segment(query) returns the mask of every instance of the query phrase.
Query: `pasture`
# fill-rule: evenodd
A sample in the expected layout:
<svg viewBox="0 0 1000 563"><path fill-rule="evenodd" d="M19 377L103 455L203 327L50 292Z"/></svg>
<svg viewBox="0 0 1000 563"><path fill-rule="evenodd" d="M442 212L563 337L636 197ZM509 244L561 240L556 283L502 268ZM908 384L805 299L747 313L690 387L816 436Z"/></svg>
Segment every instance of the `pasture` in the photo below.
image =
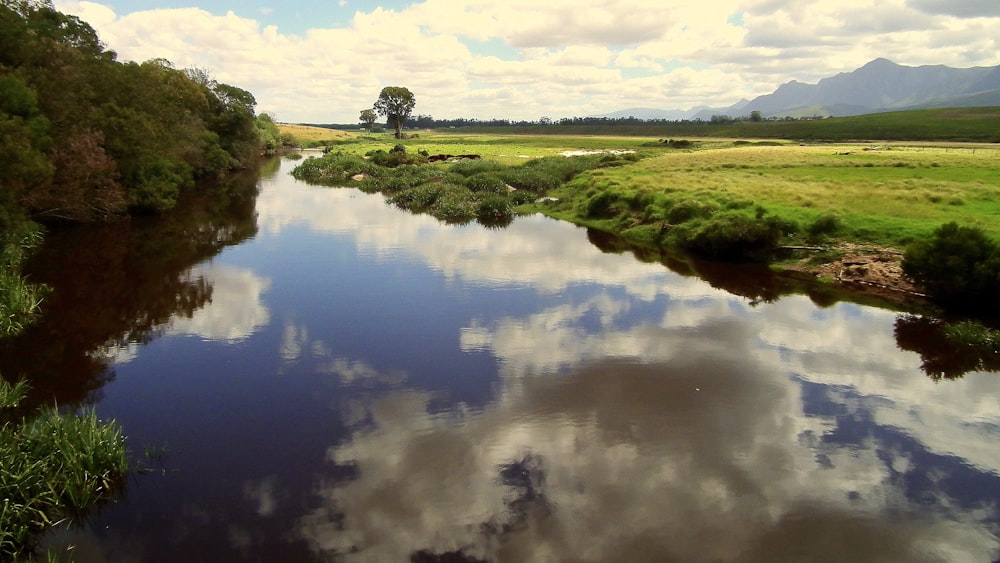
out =
<svg viewBox="0 0 1000 563"><path fill-rule="evenodd" d="M902 143L807 143L753 139L693 138L689 149L670 148L663 138L602 135L529 135L470 133L460 130L411 132L409 139L397 140L390 134L347 133L330 129L280 126L300 139L326 140L334 152L358 155L403 144L410 154L476 154L512 167L536 158L571 153L599 151L634 151L640 158L638 162L587 171L547 195L560 199L557 203L521 205L519 212L539 212L630 237L629 231L648 223L664 221L655 208L693 202L706 207L778 216L802 228L788 241L791 245L809 240L808 227L821 218L833 218L837 228L824 232L826 242L837 240L902 248L949 221L983 228L991 237L1000 240L1000 145L985 143L912 142ZM587 202L598 195L617 203L614 216L586 216ZM651 243L636 231L634 242Z"/></svg>

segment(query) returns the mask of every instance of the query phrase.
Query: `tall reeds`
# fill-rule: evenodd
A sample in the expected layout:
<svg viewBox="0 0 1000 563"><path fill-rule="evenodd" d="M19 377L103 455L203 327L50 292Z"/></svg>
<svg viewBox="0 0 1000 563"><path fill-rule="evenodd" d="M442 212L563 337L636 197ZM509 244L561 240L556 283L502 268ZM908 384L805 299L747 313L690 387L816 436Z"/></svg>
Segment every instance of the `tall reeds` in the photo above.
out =
<svg viewBox="0 0 1000 563"><path fill-rule="evenodd" d="M41 242L41 232L35 228L23 233L0 233L0 337L8 336L18 333L38 315L42 301L47 290L45 286L29 283L21 272L21 264L27 252Z"/></svg>
<svg viewBox="0 0 1000 563"><path fill-rule="evenodd" d="M128 467L124 435L116 422L101 422L92 411L81 413L64 413L53 407L45 409L32 417L13 420L11 414L28 390L24 380L12 385L0 378L0 560L12 560L29 552L37 535L43 531L80 515L96 503L113 498L121 490Z"/></svg>

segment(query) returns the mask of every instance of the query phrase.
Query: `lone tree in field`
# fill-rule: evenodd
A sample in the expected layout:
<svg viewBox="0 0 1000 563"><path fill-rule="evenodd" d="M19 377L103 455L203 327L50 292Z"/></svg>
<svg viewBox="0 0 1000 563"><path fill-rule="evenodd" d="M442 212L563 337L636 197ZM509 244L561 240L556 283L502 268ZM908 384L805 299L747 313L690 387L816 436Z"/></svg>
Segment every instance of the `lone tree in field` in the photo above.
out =
<svg viewBox="0 0 1000 563"><path fill-rule="evenodd" d="M373 109L366 109L361 111L359 119L364 125L366 130L371 134L373 127L373 125L377 118L377 115Z"/></svg>
<svg viewBox="0 0 1000 563"><path fill-rule="evenodd" d="M385 116L395 129L395 138L402 138L402 128L405 122L409 117L415 104L415 97L406 87L389 86L383 88L374 106L374 110L380 115Z"/></svg>

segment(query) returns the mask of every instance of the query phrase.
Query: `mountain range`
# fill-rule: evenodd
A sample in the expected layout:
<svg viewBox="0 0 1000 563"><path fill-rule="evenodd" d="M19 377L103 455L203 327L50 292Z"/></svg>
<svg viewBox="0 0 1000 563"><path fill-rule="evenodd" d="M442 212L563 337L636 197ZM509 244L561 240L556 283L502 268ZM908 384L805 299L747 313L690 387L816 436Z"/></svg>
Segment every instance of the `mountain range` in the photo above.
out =
<svg viewBox="0 0 1000 563"><path fill-rule="evenodd" d="M928 65L915 67L900 65L883 58L878 58L855 70L821 79L815 84L807 84L793 80L778 87L774 92L749 100L744 99L731 106L718 108L701 106L685 110L669 110L646 108L631 108L602 115L596 117L678 120L710 120L713 115L747 116L754 111L759 111L763 117L849 116L890 111L944 107L1000 106L1000 65L992 67L955 68L942 65Z"/></svg>

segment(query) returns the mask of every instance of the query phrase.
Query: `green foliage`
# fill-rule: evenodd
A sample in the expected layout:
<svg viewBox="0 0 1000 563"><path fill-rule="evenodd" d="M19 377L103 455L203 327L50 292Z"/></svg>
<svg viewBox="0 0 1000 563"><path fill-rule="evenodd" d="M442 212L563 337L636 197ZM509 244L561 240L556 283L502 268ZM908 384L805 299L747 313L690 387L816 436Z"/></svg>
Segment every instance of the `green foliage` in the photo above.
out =
<svg viewBox="0 0 1000 563"><path fill-rule="evenodd" d="M512 206L518 206L532 203L536 201L536 196L530 192L519 190L509 194L509 200Z"/></svg>
<svg viewBox="0 0 1000 563"><path fill-rule="evenodd" d="M446 184L434 183L420 185L404 191L395 195L389 199L390 203L398 207L412 211L424 211L431 207L446 189Z"/></svg>
<svg viewBox="0 0 1000 563"><path fill-rule="evenodd" d="M485 225L501 225L509 223L514 218L514 212L509 198L495 194L488 194L479 201L476 208L476 215L478 220Z"/></svg>
<svg viewBox="0 0 1000 563"><path fill-rule="evenodd" d="M606 165L607 161L602 163L600 155L587 155L585 156L563 157L562 156L546 157L529 161L524 164L525 169L531 170L545 174L556 179L561 182L568 182L582 172Z"/></svg>
<svg viewBox="0 0 1000 563"><path fill-rule="evenodd" d="M451 165L449 172L466 177L470 177L477 174L488 173L499 173L507 168L502 164L493 160L472 159L467 160L461 160Z"/></svg>
<svg viewBox="0 0 1000 563"><path fill-rule="evenodd" d="M0 198L0 206L20 208L37 217L87 221L116 215L131 207L143 211L168 209L176 200L178 191L190 185L191 175L214 175L249 165L263 151L268 152L280 145L276 129L270 118L258 120L254 113L255 100L249 92L213 80L203 71L177 71L168 61L157 59L141 63L115 61L115 53L106 51L92 28L81 20L54 10L50 2L4 2L0 7L0 148L9 164L0 171L0 183L9 194Z"/></svg>
<svg viewBox="0 0 1000 563"><path fill-rule="evenodd" d="M377 118L376 112L372 109L365 109L360 111L359 121L364 124L364 128L370 133L372 133L373 125Z"/></svg>
<svg viewBox="0 0 1000 563"><path fill-rule="evenodd" d="M30 551L38 534L64 520L78 516L96 503L113 498L121 488L128 468L124 437L120 428L115 422L103 423L91 412L81 414L61 414L54 409L48 409L33 419L16 422L7 420L0 427L0 540L0 559L11 560ZM9 398L15 395L7 388L0 391Z"/></svg>
<svg viewBox="0 0 1000 563"><path fill-rule="evenodd" d="M554 189L561 184L560 179L552 175L548 174L541 170L529 167L519 166L521 167L511 167L503 170L500 176L505 183L519 190L523 190L539 194L543 194L549 190Z"/></svg>
<svg viewBox="0 0 1000 563"><path fill-rule="evenodd" d="M842 227L841 220L837 215L830 213L826 213L817 218L807 229L809 235L814 238L835 233Z"/></svg>
<svg viewBox="0 0 1000 563"><path fill-rule="evenodd" d="M465 127L464 134L476 133L563 136L590 136L623 135L661 138L665 136L684 137L793 139L835 141L864 141L869 139L1000 142L1000 106L986 107L950 108L892 112L815 120L768 120L761 122L733 120L630 123L600 123L575 125L546 125L495 127Z"/></svg>
<svg viewBox="0 0 1000 563"><path fill-rule="evenodd" d="M266 155L274 155L283 145L280 131L270 115L263 113L256 117L255 124L261 152Z"/></svg>
<svg viewBox="0 0 1000 563"><path fill-rule="evenodd" d="M944 335L953 343L978 351L983 355L992 354L996 357L1000 352L1000 330L991 329L975 321L963 321L958 323L947 325L944 330ZM999 357L994 361L1000 361Z"/></svg>
<svg viewBox="0 0 1000 563"><path fill-rule="evenodd" d="M468 191L458 186L441 185L434 203L426 207L426 211L433 216L446 222L453 223L464 223L470 221L476 214L476 201Z"/></svg>
<svg viewBox="0 0 1000 563"><path fill-rule="evenodd" d="M28 390L28 385L25 379L19 380L16 384L11 384L0 376L0 409L12 409L17 407L20 402L25 398Z"/></svg>
<svg viewBox="0 0 1000 563"><path fill-rule="evenodd" d="M378 171L374 174L368 175L361 181L361 189L369 193L378 192L393 193L415 187L432 180L436 176L433 170L417 166L407 165L396 167L391 171Z"/></svg>
<svg viewBox="0 0 1000 563"><path fill-rule="evenodd" d="M618 194L609 190L599 192L587 200L583 214L586 218L610 218L616 216L619 211L614 206L618 199Z"/></svg>
<svg viewBox="0 0 1000 563"><path fill-rule="evenodd" d="M405 165L412 164L417 164L426 162L426 157L419 154L411 155L406 152L405 146L401 145L397 145L388 152L381 149L370 151L364 155L374 164L383 167L394 168Z"/></svg>
<svg viewBox="0 0 1000 563"><path fill-rule="evenodd" d="M0 214L18 213L12 210L24 192L35 185L48 181L54 172L52 164L46 153L51 145L48 119L41 113L35 92L18 77L4 74L0 68L0 152L5 160L0 169L0 209ZM4 225L0 221L0 230Z"/></svg>
<svg viewBox="0 0 1000 563"><path fill-rule="evenodd" d="M410 116L415 105L415 97L411 91L405 87L387 86L382 89L378 98L374 104L373 109L380 115L386 117L395 129L395 137L398 139L402 138L402 127Z"/></svg>
<svg viewBox="0 0 1000 563"><path fill-rule="evenodd" d="M936 299L951 306L984 312L1000 312L1000 247L985 235L981 228L960 226L954 221L937 228L931 238L919 241L909 246L904 253L903 268L904 272Z"/></svg>
<svg viewBox="0 0 1000 563"><path fill-rule="evenodd" d="M897 343L900 349L918 352L921 357L921 367L928 376L935 380L960 378L970 371L1000 371L1000 331L985 326L977 322L968 320L955 323L950 323L928 317L905 315L896 320L894 330Z"/></svg>
<svg viewBox="0 0 1000 563"><path fill-rule="evenodd" d="M480 192L498 194L507 194L507 184L497 176L491 173L483 172L468 177L465 181L465 186L470 190L474 192Z"/></svg>
<svg viewBox="0 0 1000 563"><path fill-rule="evenodd" d="M29 324L34 321L39 313L41 304L48 288L44 286L29 283L21 273L20 266L26 254L41 241L41 232L35 225L23 224L20 231L0 231L0 338L16 334Z"/></svg>
<svg viewBox="0 0 1000 563"><path fill-rule="evenodd" d="M359 156L341 153L329 153L323 157L306 159L293 170L292 175L299 180L317 184L334 185L344 185L355 175L362 174L380 176L382 171L378 165Z"/></svg>
<svg viewBox="0 0 1000 563"><path fill-rule="evenodd" d="M193 185L193 172L189 166L182 162L163 158L155 158L143 164L136 179L136 185L133 192L133 207L141 211L160 212L171 208L175 205L181 189Z"/></svg>
<svg viewBox="0 0 1000 563"><path fill-rule="evenodd" d="M714 259L738 261L767 261L771 257L790 226L777 217L755 218L733 213L719 213L708 219L689 223L672 231L672 235L683 248L697 255Z"/></svg>
<svg viewBox="0 0 1000 563"><path fill-rule="evenodd" d="M718 206L710 202L706 202L697 200L685 199L671 206L665 218L672 224L680 224L692 219L697 218L709 217L717 211Z"/></svg>

